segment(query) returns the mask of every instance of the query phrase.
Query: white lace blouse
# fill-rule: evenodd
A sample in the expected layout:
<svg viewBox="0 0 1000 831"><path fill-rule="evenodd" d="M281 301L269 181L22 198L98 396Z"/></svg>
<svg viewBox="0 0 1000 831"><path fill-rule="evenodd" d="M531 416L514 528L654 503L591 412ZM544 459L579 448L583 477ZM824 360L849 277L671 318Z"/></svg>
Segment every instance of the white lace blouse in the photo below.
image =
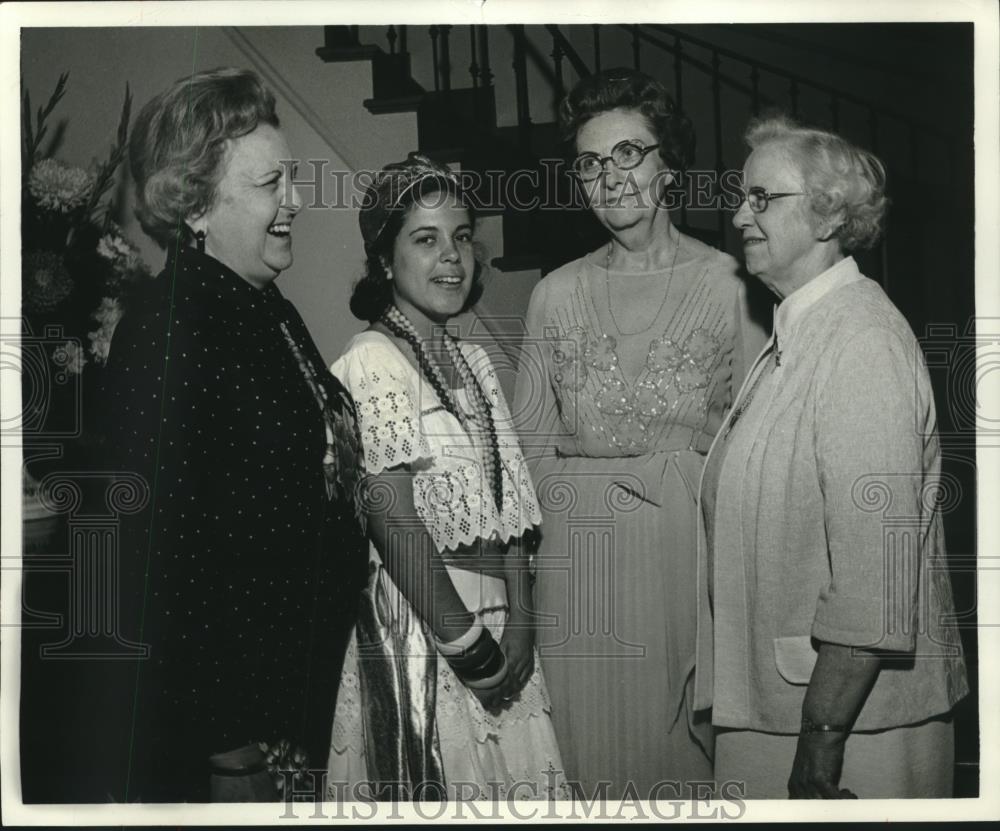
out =
<svg viewBox="0 0 1000 831"><path fill-rule="evenodd" d="M413 472L413 498L417 514L427 529L438 551L444 553L479 539L512 540L541 522L537 497L514 430L511 415L486 350L462 341L461 349L492 405L502 467L503 511L497 509L481 460L481 450L455 417L444 408L432 386L418 372L386 335L368 330L354 337L331 369L351 393L356 405L367 471L371 476L407 463ZM460 560L451 559L448 570L463 601L473 611L507 604L502 580L462 569ZM456 396L460 405L468 411L468 402L460 389Z"/></svg>

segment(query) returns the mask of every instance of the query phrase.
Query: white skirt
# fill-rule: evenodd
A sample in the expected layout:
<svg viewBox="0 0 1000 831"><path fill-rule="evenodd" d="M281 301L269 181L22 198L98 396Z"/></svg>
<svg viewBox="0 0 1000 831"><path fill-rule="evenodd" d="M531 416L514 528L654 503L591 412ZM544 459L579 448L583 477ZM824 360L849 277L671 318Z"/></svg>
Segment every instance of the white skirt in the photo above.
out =
<svg viewBox="0 0 1000 831"><path fill-rule="evenodd" d="M445 660L437 660L436 730L449 800L571 799L550 718L551 707L536 652L533 676L509 706L496 714L488 712L458 678ZM347 651L337 703L328 765L327 798L333 802L372 798L368 783L363 693L359 676L356 638L353 634ZM502 580L485 575L451 572L459 594L468 606L473 582L477 599L486 598L493 602L505 598ZM483 608L475 614L499 641L509 614L506 605ZM389 608L396 609L406 602L383 569L379 570L391 602Z"/></svg>

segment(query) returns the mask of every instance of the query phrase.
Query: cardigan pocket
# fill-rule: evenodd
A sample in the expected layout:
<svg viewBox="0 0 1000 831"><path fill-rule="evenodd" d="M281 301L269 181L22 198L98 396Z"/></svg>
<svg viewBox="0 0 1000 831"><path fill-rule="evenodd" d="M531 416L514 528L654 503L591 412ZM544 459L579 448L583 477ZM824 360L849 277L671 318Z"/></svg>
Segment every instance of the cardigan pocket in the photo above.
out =
<svg viewBox="0 0 1000 831"><path fill-rule="evenodd" d="M810 682L812 673L818 654L812 645L811 635L774 638L775 664L778 672L784 680L791 684L800 685L806 685Z"/></svg>

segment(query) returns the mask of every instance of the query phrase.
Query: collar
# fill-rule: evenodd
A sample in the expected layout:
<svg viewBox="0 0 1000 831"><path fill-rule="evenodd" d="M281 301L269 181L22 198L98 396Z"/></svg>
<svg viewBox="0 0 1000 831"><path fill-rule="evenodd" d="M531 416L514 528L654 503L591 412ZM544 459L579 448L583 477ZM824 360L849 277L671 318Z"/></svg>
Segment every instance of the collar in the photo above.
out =
<svg viewBox="0 0 1000 831"><path fill-rule="evenodd" d="M847 256L814 278L787 297L774 308L774 341L776 345L787 343L798 323L811 307L832 291L864 278L852 256Z"/></svg>
<svg viewBox="0 0 1000 831"><path fill-rule="evenodd" d="M256 288L231 269L210 255L191 248L182 248L170 254L166 267L168 276L184 279L190 286L192 281L198 291L218 298L226 307L249 312L280 312L284 304L283 295L273 282L263 289Z"/></svg>

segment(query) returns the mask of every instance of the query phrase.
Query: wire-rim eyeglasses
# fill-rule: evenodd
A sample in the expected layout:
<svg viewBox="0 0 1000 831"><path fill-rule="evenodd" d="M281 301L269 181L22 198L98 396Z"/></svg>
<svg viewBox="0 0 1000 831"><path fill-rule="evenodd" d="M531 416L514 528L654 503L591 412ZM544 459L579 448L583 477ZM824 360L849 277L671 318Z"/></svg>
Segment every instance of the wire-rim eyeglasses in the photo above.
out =
<svg viewBox="0 0 1000 831"><path fill-rule="evenodd" d="M770 200L799 195L806 195L806 192L783 192L771 193L764 188L759 186L754 186L742 192L744 197L741 201L746 201L753 213L759 214L766 211Z"/></svg>

